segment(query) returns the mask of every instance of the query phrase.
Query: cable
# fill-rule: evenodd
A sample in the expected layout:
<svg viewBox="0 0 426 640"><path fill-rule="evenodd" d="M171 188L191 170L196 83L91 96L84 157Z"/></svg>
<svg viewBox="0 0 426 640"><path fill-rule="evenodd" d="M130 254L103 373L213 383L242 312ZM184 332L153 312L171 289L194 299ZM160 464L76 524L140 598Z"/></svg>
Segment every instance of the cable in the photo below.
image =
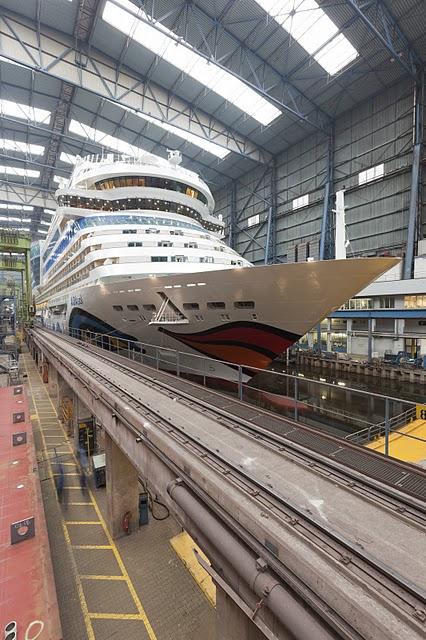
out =
<svg viewBox="0 0 426 640"><path fill-rule="evenodd" d="M139 481L142 486L144 490L148 495L149 499L149 509L153 518L158 521L162 521L167 519L170 515L170 510L165 504L158 500L158 498L153 496L148 487L144 479L139 476ZM166 511L166 515L162 516L162 517L155 515L154 510L154 504L161 506Z"/></svg>

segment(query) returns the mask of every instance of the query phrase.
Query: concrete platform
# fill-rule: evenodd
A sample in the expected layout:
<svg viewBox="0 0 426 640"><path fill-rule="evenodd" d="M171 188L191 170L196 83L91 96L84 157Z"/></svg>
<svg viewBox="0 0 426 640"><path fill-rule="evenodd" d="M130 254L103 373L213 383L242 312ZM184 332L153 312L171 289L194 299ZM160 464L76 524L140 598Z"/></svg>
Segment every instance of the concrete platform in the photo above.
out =
<svg viewBox="0 0 426 640"><path fill-rule="evenodd" d="M105 640L116 637L128 640L208 640L214 637L215 623L215 610L172 549L170 539L181 531L176 522L170 517L163 521L151 520L149 524L131 535L113 542L105 524L106 508L104 489L81 490L78 466L73 454L73 449L59 421L54 407L34 363L29 354L24 354L23 360L27 369L33 404L33 421L41 468L44 475L43 490L61 618L65 640L88 639ZM61 503L58 502L54 483L59 459L65 470L65 484Z"/></svg>
<svg viewBox="0 0 426 640"><path fill-rule="evenodd" d="M36 462L36 457L29 413L29 405L23 385L0 389L0 631L2 638L6 626L15 620L17 628L17 638L38 637L60 640L62 635L45 519ZM17 541L12 544L11 527L19 521L21 526L15 526ZM34 536L26 538L26 533L31 530L30 518L34 518ZM15 433L15 446L12 440ZM16 433L22 434L17 439Z"/></svg>

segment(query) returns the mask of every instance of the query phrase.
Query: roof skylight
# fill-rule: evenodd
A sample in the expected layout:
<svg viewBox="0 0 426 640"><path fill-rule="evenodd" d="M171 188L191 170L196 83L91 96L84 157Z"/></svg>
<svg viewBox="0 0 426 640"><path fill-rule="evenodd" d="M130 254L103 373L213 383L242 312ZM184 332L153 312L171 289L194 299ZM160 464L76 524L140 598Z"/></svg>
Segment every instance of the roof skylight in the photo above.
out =
<svg viewBox="0 0 426 640"><path fill-rule="evenodd" d="M176 40L177 35L158 22L155 27L146 23L149 19L146 13L128 0L115 0L115 3L107 0L102 16L105 21L180 70L193 78L264 125L268 125L280 115L281 111L241 80L198 54L191 45L180 37Z"/></svg>
<svg viewBox="0 0 426 640"><path fill-rule="evenodd" d="M53 177L53 182L62 185L60 184L64 183L68 181L68 178L63 176L55 175Z"/></svg>
<svg viewBox="0 0 426 640"><path fill-rule="evenodd" d="M178 127L126 106L121 104L120 107L157 126L191 143L223 160L230 152L229 150L215 143L190 132L182 130Z"/></svg>
<svg viewBox="0 0 426 640"><path fill-rule="evenodd" d="M40 145L26 143L9 139L0 138L0 148L17 152L19 152L31 155L43 155L45 148Z"/></svg>
<svg viewBox="0 0 426 640"><path fill-rule="evenodd" d="M0 209L7 209L18 210L29 211L33 211L33 206L17 204L13 203L0 203Z"/></svg>
<svg viewBox="0 0 426 640"><path fill-rule="evenodd" d="M71 120L69 127L69 132L73 133L99 145L104 146L117 152L137 157L148 152L144 149L133 145L99 130L91 127L75 120Z"/></svg>
<svg viewBox="0 0 426 640"><path fill-rule="evenodd" d="M49 124L50 120L51 112L46 110L26 105L3 99L0 99L0 115L5 116L10 116L26 120Z"/></svg>
<svg viewBox="0 0 426 640"><path fill-rule="evenodd" d="M63 162L69 164L75 165L75 164L77 160L77 156L65 152L61 152L59 160Z"/></svg>
<svg viewBox="0 0 426 640"><path fill-rule="evenodd" d="M38 170L25 169L20 167L6 166L0 165L0 172L8 175L12 175L25 177L30 178L35 178L39 177L40 173Z"/></svg>
<svg viewBox="0 0 426 640"><path fill-rule="evenodd" d="M356 50L335 24L321 8L316 0L256 0L257 4L261 7L272 17L331 75L335 74L356 58L359 54Z"/></svg>

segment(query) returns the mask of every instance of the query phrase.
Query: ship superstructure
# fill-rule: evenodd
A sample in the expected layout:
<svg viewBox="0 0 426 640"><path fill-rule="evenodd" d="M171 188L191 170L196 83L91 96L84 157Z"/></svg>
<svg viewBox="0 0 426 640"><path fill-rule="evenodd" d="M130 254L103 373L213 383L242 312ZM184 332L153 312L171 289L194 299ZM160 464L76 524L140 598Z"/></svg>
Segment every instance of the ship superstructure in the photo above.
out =
<svg viewBox="0 0 426 640"><path fill-rule="evenodd" d="M382 258L287 264L254 267L224 242L224 224L214 213L214 200L210 190L198 175L181 167L179 154L171 151L168 161L148 153L138 158L114 154L94 155L78 161L70 181L56 190L57 211L42 250L41 285L36 304L45 324L57 330L82 329L210 356L220 361L237 363L247 367L264 367L321 319L394 264L396 260Z"/></svg>

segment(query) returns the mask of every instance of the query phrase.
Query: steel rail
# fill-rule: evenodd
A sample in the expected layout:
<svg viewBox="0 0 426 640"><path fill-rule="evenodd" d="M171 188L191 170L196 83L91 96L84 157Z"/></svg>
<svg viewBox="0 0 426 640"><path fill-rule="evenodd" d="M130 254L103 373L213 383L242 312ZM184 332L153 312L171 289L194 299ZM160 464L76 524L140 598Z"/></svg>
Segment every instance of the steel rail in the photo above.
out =
<svg viewBox="0 0 426 640"><path fill-rule="evenodd" d="M213 418L217 419L218 414L224 417L227 422L219 419L220 424L227 424L241 432L251 433L252 438L258 440L260 434L264 439L263 444L269 443L272 448L285 448L295 453L298 457L306 460L311 469L313 460L322 469L336 474L336 479L341 481L344 475L347 480L348 486L355 491L363 491L362 485L367 485L375 491L373 498L378 500L377 489L399 502L389 505L390 509L411 518L422 525L426 526L426 503L382 480L377 480L342 464L304 446L287 439L285 435L278 435L268 429L209 403L169 384L141 371L136 365L144 368L148 366L131 360L134 366L129 366L129 359L118 354L113 357L106 355L103 349L79 340L66 336L56 334L49 331L48 333L75 346L79 344L101 359L120 371L126 370L131 375L139 379L143 378L146 384L152 387L162 388L175 398L184 398L189 406L197 405L201 407L204 414L208 411L213 414ZM295 430L302 428L306 431L316 432L305 425L301 425L281 416L256 408L260 412L278 419ZM358 446L328 434L321 435L336 445L336 451L343 446L359 452ZM412 468L399 460L392 459L392 465L412 472ZM190 381L179 379L185 385L200 392L200 386ZM174 375L166 372L155 370L155 374L164 377L172 376L172 382L177 380ZM374 452L364 449L366 455L377 456ZM426 481L426 472L421 469L415 471L424 476ZM232 397L229 401L245 405ZM208 394L221 395L208 389ZM117 356L123 362L117 362ZM379 497L383 500L383 494ZM407 514L406 509L411 510Z"/></svg>
<svg viewBox="0 0 426 640"><path fill-rule="evenodd" d="M233 472L237 481L242 478L249 484L253 485L251 496L259 500L261 491L267 499L272 501L287 517L281 519L285 525L294 527L300 525L306 529L305 536L312 543L315 535L319 531L323 537L321 541L331 548L330 540L341 548L334 547L334 552L340 556L342 562L356 569L374 581L380 592L384 590L400 600L404 600L410 611L411 616L418 617L419 605L426 605L426 593L416 585L407 580L384 563L376 559L353 543L323 524L323 523L282 496L270 486L253 477L219 452L208 447L150 407L135 399L131 392L112 382L105 373L101 373L76 356L68 353L67 357L74 361L79 366L83 365L86 372L116 393L123 400L135 409L142 410L144 415L152 416L151 421L168 432L169 436L174 432L179 434L182 441L180 444L186 445L190 442L193 448L203 450L204 463L207 456L212 460L223 465L228 469L228 473L222 472L226 479L230 479L229 468ZM395 585L417 599L416 603L410 602L404 595L395 591ZM354 559L344 553L342 549L350 553L367 566L359 565L355 567ZM87 344L73 345L77 350L83 346L87 350ZM91 356L97 358L98 354L91 352ZM376 576L371 574L372 569ZM99 359L105 360L103 356Z"/></svg>

